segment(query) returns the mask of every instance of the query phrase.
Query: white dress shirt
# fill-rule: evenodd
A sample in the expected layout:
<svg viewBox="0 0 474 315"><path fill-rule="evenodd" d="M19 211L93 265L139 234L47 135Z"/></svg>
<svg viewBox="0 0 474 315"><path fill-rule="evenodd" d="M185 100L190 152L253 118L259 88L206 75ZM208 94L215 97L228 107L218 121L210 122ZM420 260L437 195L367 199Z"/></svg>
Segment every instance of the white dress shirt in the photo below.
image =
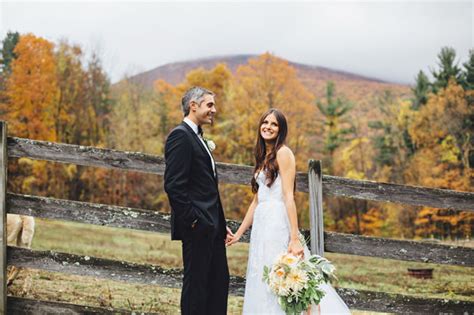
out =
<svg viewBox="0 0 474 315"><path fill-rule="evenodd" d="M198 127L193 121L186 117L185 117L183 121L191 127L192 129L196 134L204 146L210 157L212 162L212 167L214 174L216 177L215 162L211 153L207 145L204 140L198 132Z"/></svg>

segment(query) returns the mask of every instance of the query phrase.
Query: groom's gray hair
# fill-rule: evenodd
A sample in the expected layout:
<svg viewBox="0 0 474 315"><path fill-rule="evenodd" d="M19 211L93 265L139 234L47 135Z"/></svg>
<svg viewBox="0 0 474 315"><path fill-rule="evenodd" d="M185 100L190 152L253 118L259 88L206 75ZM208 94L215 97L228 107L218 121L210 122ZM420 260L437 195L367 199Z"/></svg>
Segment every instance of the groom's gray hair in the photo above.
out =
<svg viewBox="0 0 474 315"><path fill-rule="evenodd" d="M210 95L214 96L216 94L211 91L201 87L196 86L187 90L184 95L182 99L181 105L183 113L185 117L189 115L190 109L190 102L193 101L199 104L202 100L202 98L206 95Z"/></svg>

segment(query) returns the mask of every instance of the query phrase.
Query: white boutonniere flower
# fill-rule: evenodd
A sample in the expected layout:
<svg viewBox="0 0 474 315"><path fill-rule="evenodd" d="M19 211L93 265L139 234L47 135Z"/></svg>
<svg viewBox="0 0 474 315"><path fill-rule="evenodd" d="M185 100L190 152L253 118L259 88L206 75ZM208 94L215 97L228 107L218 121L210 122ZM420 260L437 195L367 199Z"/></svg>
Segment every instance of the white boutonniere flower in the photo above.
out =
<svg viewBox="0 0 474 315"><path fill-rule="evenodd" d="M216 145L212 140L208 139L204 139L205 142L208 148L211 152L215 150L216 146Z"/></svg>

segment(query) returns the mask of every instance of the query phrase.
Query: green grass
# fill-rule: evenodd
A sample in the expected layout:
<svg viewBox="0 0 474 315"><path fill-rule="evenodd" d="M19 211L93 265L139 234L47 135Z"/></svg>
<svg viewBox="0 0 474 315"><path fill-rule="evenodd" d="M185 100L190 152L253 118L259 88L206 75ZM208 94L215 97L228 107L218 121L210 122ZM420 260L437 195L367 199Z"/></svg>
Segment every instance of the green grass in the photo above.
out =
<svg viewBox="0 0 474 315"><path fill-rule="evenodd" d="M474 268L406 262L367 257L328 253L327 257L335 264L339 281L333 285L350 288L405 294L416 296L474 301ZM132 230L37 219L36 230L32 248L38 250L51 250L133 262L154 264L169 268L182 268L181 243L170 241L169 235ZM30 270L22 273L11 289L11 295L22 295L21 289L26 273L32 278L32 287L25 293L27 297L45 300L63 301L78 304L123 308L135 311L157 312L167 314L176 314L179 309L180 290L148 285L133 284L36 270ZM231 274L245 277L247 259L248 244L238 244L228 249L228 261ZM434 267L434 279L426 280L412 278L407 275L407 267ZM229 314L239 314L242 308L243 298L230 296L229 301ZM366 312L354 312L358 314L369 314Z"/></svg>

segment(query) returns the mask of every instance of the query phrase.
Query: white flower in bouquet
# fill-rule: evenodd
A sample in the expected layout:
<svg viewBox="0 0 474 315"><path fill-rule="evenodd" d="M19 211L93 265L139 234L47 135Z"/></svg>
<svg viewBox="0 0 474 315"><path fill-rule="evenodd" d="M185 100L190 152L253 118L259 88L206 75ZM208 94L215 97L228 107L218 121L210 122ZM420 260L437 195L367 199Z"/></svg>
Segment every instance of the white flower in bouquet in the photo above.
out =
<svg viewBox="0 0 474 315"><path fill-rule="evenodd" d="M303 289L306 285L308 280L308 276L306 272L304 270L298 269L293 269L295 270L291 270L286 279L289 286L293 291L293 292L297 292Z"/></svg>
<svg viewBox="0 0 474 315"><path fill-rule="evenodd" d="M289 285L287 281L280 281L282 282L278 283L277 292L278 292L277 294L281 296L285 296L289 295L291 287Z"/></svg>
<svg viewBox="0 0 474 315"><path fill-rule="evenodd" d="M280 256L278 262L278 263L286 265L292 268L296 266L300 260L300 258L289 253L288 254Z"/></svg>

